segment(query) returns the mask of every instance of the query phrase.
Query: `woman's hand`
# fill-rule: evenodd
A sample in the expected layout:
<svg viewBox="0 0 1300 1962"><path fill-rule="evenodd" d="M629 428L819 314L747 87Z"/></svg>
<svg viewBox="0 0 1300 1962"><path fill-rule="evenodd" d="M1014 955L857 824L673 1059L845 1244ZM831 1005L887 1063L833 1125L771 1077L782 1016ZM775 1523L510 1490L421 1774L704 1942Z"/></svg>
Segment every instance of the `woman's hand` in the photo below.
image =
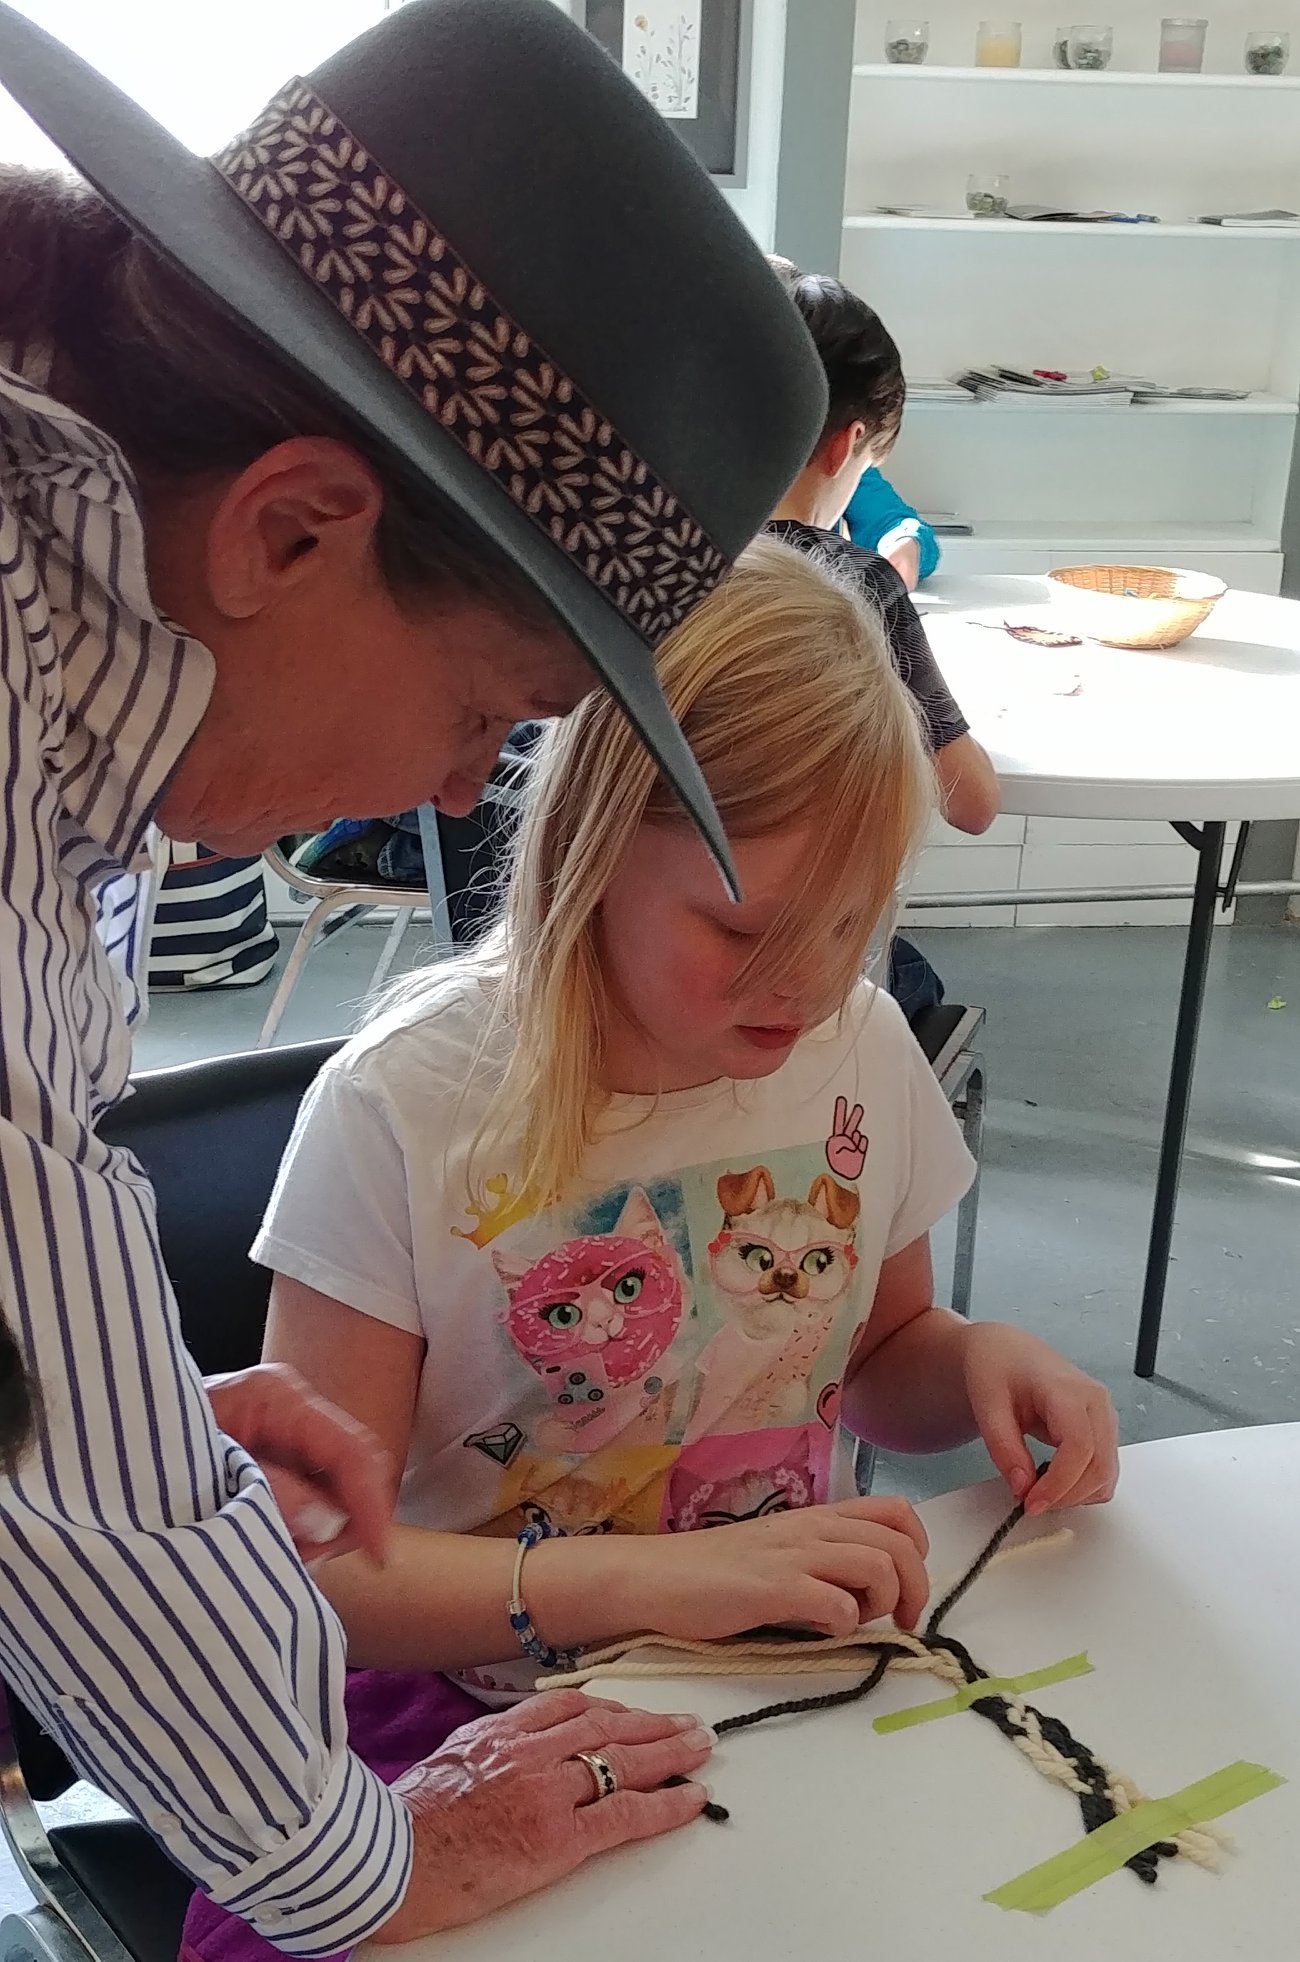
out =
<svg viewBox="0 0 1300 1962"><path fill-rule="evenodd" d="M313 1391L291 1366L275 1363L206 1379L205 1385L219 1429L242 1445L260 1464L302 1559L310 1564L358 1549L382 1565L394 1502L391 1466L384 1452L366 1428Z"/></svg>
<svg viewBox="0 0 1300 1962"><path fill-rule="evenodd" d="M703 1530L604 1540L602 1554L624 1554L627 1564L621 1595L629 1627L690 1639L718 1639L764 1625L795 1624L838 1637L852 1633L862 1622L891 1616L903 1627L913 1627L928 1600L929 1584L923 1562L929 1543L918 1516L904 1500L860 1498ZM553 1541L530 1555L529 1600L543 1574L548 1553L558 1560L565 1541ZM538 1625L546 1627L545 1613L538 1605Z"/></svg>
<svg viewBox="0 0 1300 1962"><path fill-rule="evenodd" d="M1107 1501L1113 1496L1118 1476L1116 1413L1107 1390L1036 1337L1005 1325L975 1323L969 1327L962 1348L965 1383L973 1414L992 1458L1017 1500L1025 1498L1027 1514ZM1054 1459L1035 1485L1035 1465L1025 1441L1028 1436L1055 1446Z"/></svg>
<svg viewBox="0 0 1300 1962"><path fill-rule="evenodd" d="M587 1698L577 1691L554 1691L475 1721L454 1734L437 1754L413 1768L393 1786L413 1814L415 1862L403 1905L371 1940L399 1944L468 1922L554 1883L593 1855L630 1841L651 1838L694 1820L707 1800L707 1788L697 1782L665 1787L668 1778L690 1778L706 1761L715 1739L694 1716L654 1715ZM591 1771L574 1754L592 1751L604 1756L618 1783L614 1794L596 1799Z"/></svg>

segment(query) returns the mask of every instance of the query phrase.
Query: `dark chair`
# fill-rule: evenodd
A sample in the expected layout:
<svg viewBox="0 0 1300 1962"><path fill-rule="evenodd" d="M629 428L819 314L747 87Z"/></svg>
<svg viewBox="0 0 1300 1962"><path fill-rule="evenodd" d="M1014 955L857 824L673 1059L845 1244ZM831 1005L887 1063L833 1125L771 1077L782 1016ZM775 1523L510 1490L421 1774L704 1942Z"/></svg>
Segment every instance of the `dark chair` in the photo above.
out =
<svg viewBox="0 0 1300 1962"><path fill-rule="evenodd" d="M161 1241L188 1346L205 1375L247 1366L260 1354L271 1277L247 1258L303 1093L337 1042L321 1042L228 1057L137 1076L134 1095L106 1116L102 1134L135 1153L152 1178L158 1201ZM61 1750L8 1688L0 1696L0 1823L38 1905L0 1922L0 1962L174 1962L192 1885L143 1827L125 1817L44 1827L33 1802L60 1798L78 1779Z"/></svg>

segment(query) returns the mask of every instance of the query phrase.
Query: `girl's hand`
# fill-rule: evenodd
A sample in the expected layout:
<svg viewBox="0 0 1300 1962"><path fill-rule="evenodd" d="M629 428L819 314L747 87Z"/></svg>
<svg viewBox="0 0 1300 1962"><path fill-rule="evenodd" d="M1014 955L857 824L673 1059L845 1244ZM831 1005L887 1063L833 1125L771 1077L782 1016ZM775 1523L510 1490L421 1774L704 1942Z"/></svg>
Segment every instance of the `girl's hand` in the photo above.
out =
<svg viewBox="0 0 1300 1962"><path fill-rule="evenodd" d="M976 1323L970 1327L963 1345L964 1378L972 1412L996 1467L1017 1499L1025 1498L1027 1514L1108 1501L1113 1496L1118 1476L1116 1415L1108 1391L1036 1337L1004 1325ZM1025 1441L1028 1436L1055 1446L1055 1457L1035 1485L1035 1465Z"/></svg>
<svg viewBox="0 0 1300 1962"><path fill-rule="evenodd" d="M861 1623L892 1615L900 1627L913 1628L928 1600L929 1582L923 1562L929 1546L925 1530L910 1505L898 1498L863 1498L787 1512L716 1528L628 1539L629 1584L636 1611L635 1626L682 1638L718 1639L761 1626L792 1623L834 1636L850 1635Z"/></svg>

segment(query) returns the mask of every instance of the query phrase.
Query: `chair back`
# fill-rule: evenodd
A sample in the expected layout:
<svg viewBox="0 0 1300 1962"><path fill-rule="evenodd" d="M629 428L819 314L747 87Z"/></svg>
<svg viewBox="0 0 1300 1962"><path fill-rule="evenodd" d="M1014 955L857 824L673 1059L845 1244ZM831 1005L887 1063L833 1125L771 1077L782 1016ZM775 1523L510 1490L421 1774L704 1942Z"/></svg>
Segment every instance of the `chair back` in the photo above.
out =
<svg viewBox="0 0 1300 1962"><path fill-rule="evenodd" d="M101 1120L101 1136L132 1151L149 1175L156 1192L162 1255L176 1295L185 1342L204 1375L250 1366L260 1354L271 1276L247 1258L259 1225L302 1098L323 1063L341 1045L332 1040L232 1055L135 1076L132 1094Z"/></svg>

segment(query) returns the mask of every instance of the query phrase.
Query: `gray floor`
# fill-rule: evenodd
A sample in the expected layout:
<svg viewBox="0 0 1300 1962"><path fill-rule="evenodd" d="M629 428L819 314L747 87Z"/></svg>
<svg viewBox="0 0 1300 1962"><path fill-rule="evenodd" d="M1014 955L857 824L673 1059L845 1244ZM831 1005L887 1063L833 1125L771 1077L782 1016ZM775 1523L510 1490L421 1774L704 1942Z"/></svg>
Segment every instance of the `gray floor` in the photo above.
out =
<svg viewBox="0 0 1300 1962"><path fill-rule="evenodd" d="M1130 1369L1182 947L1175 930L945 930L916 936L944 975L952 998L985 1004L990 1095L974 1303L976 1314L1019 1322L1045 1336L1108 1384L1118 1404L1124 1441L1294 1418L1299 1412L1300 1297L1294 1282L1300 1243L1300 931L1230 928L1216 934L1158 1378L1141 1384ZM254 990L158 999L136 1049L139 1067L155 1067L252 1046L270 995L270 983ZM357 927L313 955L281 1032L285 1042L344 1031L363 1000L381 942L377 930ZM883 1460L876 1486L923 1498L989 1472L979 1446L933 1458ZM27 1903L26 1889L0 1850L0 1910ZM951 1237L936 1234L936 1272L946 1274ZM419 929L408 936L407 959L419 958Z"/></svg>

